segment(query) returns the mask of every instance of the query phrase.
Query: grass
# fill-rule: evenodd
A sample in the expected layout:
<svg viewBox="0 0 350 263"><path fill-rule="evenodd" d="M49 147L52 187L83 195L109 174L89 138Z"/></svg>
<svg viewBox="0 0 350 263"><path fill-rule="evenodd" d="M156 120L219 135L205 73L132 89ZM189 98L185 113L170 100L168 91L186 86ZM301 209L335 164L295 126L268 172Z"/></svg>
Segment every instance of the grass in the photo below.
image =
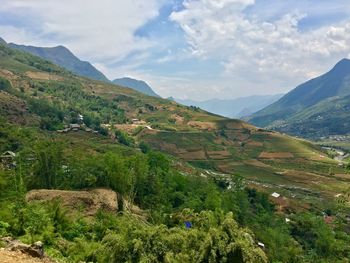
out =
<svg viewBox="0 0 350 263"><path fill-rule="evenodd" d="M25 87L24 94L29 98L33 97L32 93L37 90L37 98L51 101L61 106L63 110L90 114L103 123L114 124L118 123L127 124L133 117L143 120L156 129L152 131L145 129L135 135L136 141L144 141L148 143L154 148L186 161L200 169L209 169L223 171L227 173L238 173L251 180L272 185L285 185L285 189L289 189L294 186L301 186L319 191L337 191L343 188L344 182L341 178L332 178L328 176L330 168L335 173L342 172L335 161L327 157L321 158L325 153L318 147L307 141L274 132L259 129L239 120L232 120L209 113L199 109L180 105L164 99L147 96L127 88L75 76L61 68L35 57L16 51L10 52L1 45L0 52L0 68L12 71L14 75L10 78L16 91L20 92L21 85ZM117 151L134 151L116 144L106 137L92 135L82 132L57 135L55 132L51 134L55 139L60 140L66 145L67 150L83 152L103 152L108 150ZM26 71L36 71L59 76L63 79L59 81L50 81L40 80L26 76ZM263 152L275 154L282 153L291 153L295 157L286 159L269 159L259 160L259 156ZM316 174L326 185L322 186L313 184L310 180L310 173ZM248 160L258 160L266 164L265 166L249 164ZM31 112L26 112L26 119L41 119ZM291 170L288 175L280 175L287 170ZM199 125L189 125L190 120ZM16 109L14 103L10 108ZM0 71L0 76L6 73ZM38 87L32 88L33 84Z"/></svg>

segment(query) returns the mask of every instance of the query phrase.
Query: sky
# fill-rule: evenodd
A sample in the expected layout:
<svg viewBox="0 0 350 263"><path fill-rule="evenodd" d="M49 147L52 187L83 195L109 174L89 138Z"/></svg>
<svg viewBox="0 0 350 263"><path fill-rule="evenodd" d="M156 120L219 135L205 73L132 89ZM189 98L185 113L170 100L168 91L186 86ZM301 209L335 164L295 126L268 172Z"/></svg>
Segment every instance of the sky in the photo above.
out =
<svg viewBox="0 0 350 263"><path fill-rule="evenodd" d="M161 96L197 100L203 100L215 98L228 99L246 96L274 94L288 92L299 84L328 71L342 58L350 58L350 0L153 0L0 0L0 36L8 42L38 46L51 46L64 45L82 60L89 61L111 79L127 76L144 80Z"/></svg>

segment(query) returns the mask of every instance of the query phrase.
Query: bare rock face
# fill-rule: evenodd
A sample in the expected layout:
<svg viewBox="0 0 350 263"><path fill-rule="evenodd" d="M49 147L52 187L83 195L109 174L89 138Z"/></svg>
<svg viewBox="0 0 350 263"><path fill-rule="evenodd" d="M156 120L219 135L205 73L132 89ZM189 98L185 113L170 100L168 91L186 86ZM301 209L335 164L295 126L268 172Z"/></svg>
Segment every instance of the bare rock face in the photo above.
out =
<svg viewBox="0 0 350 263"><path fill-rule="evenodd" d="M44 244L40 241L36 242L35 243L31 245L25 244L18 240L16 240L10 237L5 237L1 239L1 240L6 243L6 249L9 251L20 252L34 258L44 258L45 256L43 245Z"/></svg>
<svg viewBox="0 0 350 263"><path fill-rule="evenodd" d="M43 247L43 243L41 241L37 241L39 242L36 242L30 246L29 247L25 252L26 253L33 257L43 258L45 256Z"/></svg>

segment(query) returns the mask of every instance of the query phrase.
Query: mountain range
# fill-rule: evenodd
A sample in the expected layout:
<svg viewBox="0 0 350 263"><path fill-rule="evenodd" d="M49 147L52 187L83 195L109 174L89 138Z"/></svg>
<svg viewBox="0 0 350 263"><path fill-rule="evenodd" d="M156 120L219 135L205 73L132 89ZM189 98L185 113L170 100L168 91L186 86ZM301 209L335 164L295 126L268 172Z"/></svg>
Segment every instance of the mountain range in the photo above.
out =
<svg viewBox="0 0 350 263"><path fill-rule="evenodd" d="M82 61L73 54L70 50L63 46L49 47L39 47L31 46L19 45L12 43L7 44L13 48L28 52L32 54L40 57L60 66L61 66L76 74L93 79L107 82L109 81L106 76L95 68L90 62Z"/></svg>
<svg viewBox="0 0 350 263"><path fill-rule="evenodd" d="M153 91L153 90L145 81L133 79L134 78L123 77L125 78L121 78L113 80L112 82L120 86L131 88L146 95L152 96L155 97L161 97Z"/></svg>
<svg viewBox="0 0 350 263"><path fill-rule="evenodd" d="M315 138L333 135L342 135L350 132L350 59L343 59L336 64L330 71L318 77L308 81L300 85L291 91L276 102L252 115L249 118L249 122L260 127L266 127L291 134L309 138Z"/></svg>
<svg viewBox="0 0 350 263"><path fill-rule="evenodd" d="M170 98L181 104L189 106L195 106L210 112L223 116L230 118L240 118L248 116L260 110L276 101L284 95L282 94L272 95L255 96L243 97L229 100L213 99L204 101L184 100L186 99Z"/></svg>
<svg viewBox="0 0 350 263"><path fill-rule="evenodd" d="M331 180L334 186L342 183L324 176L324 171L328 172L337 162L325 156L321 161L319 170L315 169L315 164L323 153L321 149L309 142L278 133L257 128L243 121L231 119L212 114L195 107L184 106L169 100L145 95L137 91L110 83L83 78L36 56L11 48L7 45L0 44L0 117L16 126L27 126L39 129L43 132L63 131L64 127L78 121L77 116L82 115L88 128L106 135L105 127L115 127L120 133L123 143L144 142L153 149L166 153L207 173L211 170L226 174L238 174L252 181L268 183L272 191L276 185L287 186L284 190L286 196L297 193L303 196L304 192L298 188L291 188L292 185L306 188L317 193L322 191L322 184L309 184L313 180ZM300 182L299 173L307 175L308 179ZM74 133L65 135L74 138ZM302 164L303 171L297 171ZM339 190L331 188L331 192ZM135 124L134 119L139 119Z"/></svg>

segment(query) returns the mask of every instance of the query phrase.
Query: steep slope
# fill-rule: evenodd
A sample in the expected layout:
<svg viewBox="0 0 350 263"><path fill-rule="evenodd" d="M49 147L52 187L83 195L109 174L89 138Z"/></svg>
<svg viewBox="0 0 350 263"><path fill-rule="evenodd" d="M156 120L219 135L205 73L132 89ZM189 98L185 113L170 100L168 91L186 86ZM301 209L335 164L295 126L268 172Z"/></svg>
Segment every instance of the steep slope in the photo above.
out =
<svg viewBox="0 0 350 263"><path fill-rule="evenodd" d="M319 108L325 100L335 97L344 97L350 94L350 60L346 59L343 59L335 65L333 69L327 73L321 76L302 84L287 94L275 103L256 113L250 117L250 122L261 127L271 126L269 127L282 126L290 122L302 122L307 121L303 116L303 111L320 103L318 106Z"/></svg>
<svg viewBox="0 0 350 263"><path fill-rule="evenodd" d="M245 117L258 111L271 104L275 102L283 96L283 94L279 94L275 95L255 96L244 97L230 100L215 99L204 101L195 101L191 100L173 99L178 103L189 106L196 106L207 111L223 116L231 118L238 118Z"/></svg>
<svg viewBox="0 0 350 263"><path fill-rule="evenodd" d="M167 153L198 168L202 168L204 173L210 174L211 170L227 174L239 174L249 179L252 184L259 185L263 182L269 185L266 191L271 191L277 187L288 196L299 194L302 197L314 198L320 195L330 197L347 186L347 182L339 180L335 177L329 177L329 169L339 173L345 172L334 160L330 159L317 147L306 141L257 128L242 121L229 119L209 113L195 107L183 106L168 100L144 95L131 89L79 77L57 66L32 55L12 49L0 44L0 83L4 83L1 87L0 95L6 97L7 105L1 105L0 116L13 123L41 128L44 132L62 130L67 125L79 121L77 116L82 115L87 126L106 136L109 128L110 135L114 135L113 129L123 131L137 142L146 142L154 148Z"/></svg>
<svg viewBox="0 0 350 263"><path fill-rule="evenodd" d="M109 80L104 75L88 62L82 61L78 58L69 50L65 46L49 47L39 47L19 45L12 43L9 44L10 47L25 51L42 58L50 61L55 64L59 65L79 75L93 79L108 82Z"/></svg>
<svg viewBox="0 0 350 263"><path fill-rule="evenodd" d="M152 89L147 83L143 81L125 77L125 78L116 79L112 81L114 83L120 86L127 87L133 89L146 95L152 96L155 97L160 97L159 95L155 93Z"/></svg>

